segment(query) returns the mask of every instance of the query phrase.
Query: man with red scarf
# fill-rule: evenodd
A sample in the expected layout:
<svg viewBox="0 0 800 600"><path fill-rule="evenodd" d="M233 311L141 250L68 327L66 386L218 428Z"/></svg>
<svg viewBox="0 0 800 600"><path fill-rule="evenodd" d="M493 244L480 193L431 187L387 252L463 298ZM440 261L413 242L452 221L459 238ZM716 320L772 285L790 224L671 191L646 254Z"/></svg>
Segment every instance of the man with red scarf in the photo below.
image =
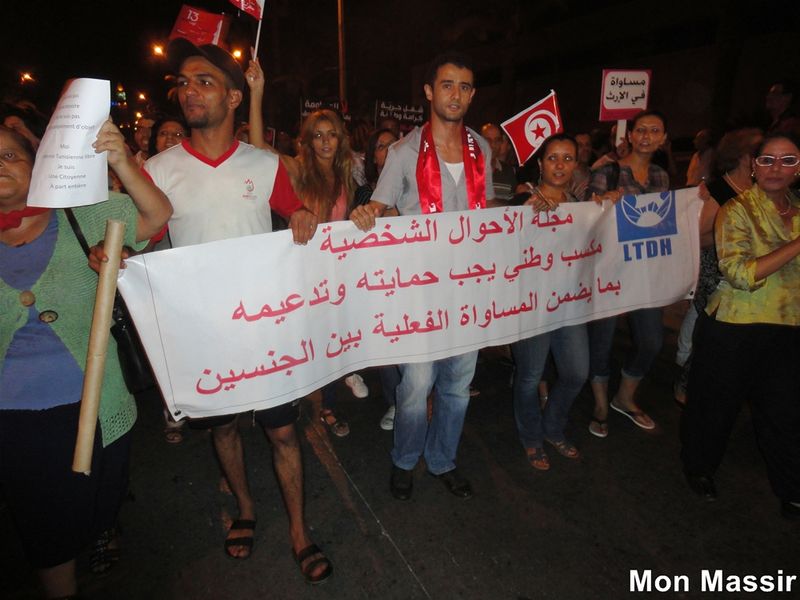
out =
<svg viewBox="0 0 800 600"><path fill-rule="evenodd" d="M394 208L402 215L424 214L485 208L493 195L491 151L487 142L474 131L465 127L463 120L475 93L473 69L469 57L459 53L446 53L435 58L428 69L424 90L431 107L430 121L393 145L370 202L353 210L350 218L362 230L371 229L388 208ZM413 471L420 457L424 456L428 471L441 480L451 493L464 499L472 497L471 485L456 469L455 460L469 398L469 385L475 370L477 351L430 362L399 365L401 376L396 395L396 409L390 490L397 499L408 500L412 494ZM433 388L435 392L431 422L427 418L427 397Z"/></svg>

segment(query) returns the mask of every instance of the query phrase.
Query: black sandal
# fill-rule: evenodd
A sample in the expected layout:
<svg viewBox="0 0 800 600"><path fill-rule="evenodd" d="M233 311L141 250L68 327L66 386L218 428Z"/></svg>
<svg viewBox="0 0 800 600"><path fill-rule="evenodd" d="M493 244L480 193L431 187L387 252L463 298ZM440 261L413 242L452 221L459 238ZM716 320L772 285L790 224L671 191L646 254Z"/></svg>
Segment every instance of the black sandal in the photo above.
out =
<svg viewBox="0 0 800 600"><path fill-rule="evenodd" d="M306 582L312 585L316 585L322 583L332 575L333 571L333 567L329 559L325 556L317 545L313 543L297 553L293 553L295 559ZM320 573L315 576L312 575L316 567L321 564L327 565ZM304 565L303 562L318 553L320 557L311 561Z"/></svg>
<svg viewBox="0 0 800 600"><path fill-rule="evenodd" d="M93 574L98 575L102 575L108 572L120 559L120 548L110 548L109 544L118 538L118 531L114 528L103 531L94 543L90 559L90 569Z"/></svg>
<svg viewBox="0 0 800 600"><path fill-rule="evenodd" d="M245 560L251 556L254 539L252 535L250 536L244 536L226 539L224 543L225 553L229 558L237 560ZM242 519L237 519L232 522L229 531L250 529L254 531L256 526L256 520ZM235 556L229 552L229 548L239 548L244 547L248 549L248 553L243 556Z"/></svg>

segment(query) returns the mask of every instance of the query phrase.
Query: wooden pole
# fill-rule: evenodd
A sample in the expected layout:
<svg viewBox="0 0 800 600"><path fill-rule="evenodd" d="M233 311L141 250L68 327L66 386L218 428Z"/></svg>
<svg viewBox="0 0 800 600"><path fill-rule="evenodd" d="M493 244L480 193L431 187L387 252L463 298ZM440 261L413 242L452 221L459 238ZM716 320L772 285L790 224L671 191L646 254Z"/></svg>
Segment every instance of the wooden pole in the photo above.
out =
<svg viewBox="0 0 800 600"><path fill-rule="evenodd" d="M97 287L82 393L77 437L72 466L73 471L87 475L91 473L92 456L107 352L121 251L124 238L125 223L113 220L108 220L106 229L104 247L109 260L102 264Z"/></svg>

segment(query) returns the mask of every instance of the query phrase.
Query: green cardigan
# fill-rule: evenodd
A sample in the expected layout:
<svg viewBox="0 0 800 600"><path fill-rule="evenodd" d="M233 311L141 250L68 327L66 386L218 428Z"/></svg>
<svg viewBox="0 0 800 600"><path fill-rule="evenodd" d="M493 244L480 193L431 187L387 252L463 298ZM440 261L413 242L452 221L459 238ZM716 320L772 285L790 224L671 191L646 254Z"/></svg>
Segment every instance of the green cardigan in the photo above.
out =
<svg viewBox="0 0 800 600"><path fill-rule="evenodd" d="M44 271L31 290L36 298L36 307L39 311L54 310L59 316L50 325L74 358L81 369L85 369L97 280L97 276L88 266L86 257L77 240L63 211L57 210L58 232L52 257ZM107 446L131 429L136 419L136 406L123 381L114 339L110 336L99 414L103 446ZM90 246L104 238L106 219L115 219L126 223L125 245L135 246L137 210L127 195L110 192L110 200L99 204L72 209ZM0 281L0 377L2 377L5 355L16 331L26 323L29 309L22 305L19 297L20 291ZM64 398L64 404L75 402L78 398Z"/></svg>

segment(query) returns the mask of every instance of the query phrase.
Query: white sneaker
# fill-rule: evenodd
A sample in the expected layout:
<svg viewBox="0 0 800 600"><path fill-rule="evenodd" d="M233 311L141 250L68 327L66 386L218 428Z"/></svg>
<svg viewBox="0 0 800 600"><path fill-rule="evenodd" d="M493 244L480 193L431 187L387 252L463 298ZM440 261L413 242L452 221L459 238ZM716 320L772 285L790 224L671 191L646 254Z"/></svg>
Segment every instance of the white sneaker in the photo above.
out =
<svg viewBox="0 0 800 600"><path fill-rule="evenodd" d="M380 422L380 428L384 430L389 431L393 430L394 426L395 413L396 409L394 405L391 405L388 409L382 418Z"/></svg>
<svg viewBox="0 0 800 600"><path fill-rule="evenodd" d="M345 384L350 388L354 396L360 399L367 398L369 394L368 388L359 374L353 373L344 379Z"/></svg>

